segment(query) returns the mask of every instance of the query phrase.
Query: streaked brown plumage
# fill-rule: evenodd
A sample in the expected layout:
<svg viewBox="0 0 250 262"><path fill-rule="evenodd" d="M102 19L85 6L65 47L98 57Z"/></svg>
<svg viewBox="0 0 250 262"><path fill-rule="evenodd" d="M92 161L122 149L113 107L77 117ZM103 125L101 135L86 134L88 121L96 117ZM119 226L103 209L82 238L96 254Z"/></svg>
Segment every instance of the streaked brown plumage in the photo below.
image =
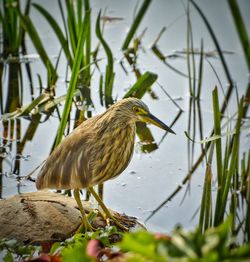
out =
<svg viewBox="0 0 250 262"><path fill-rule="evenodd" d="M38 189L48 188L55 189L75 189L90 188L95 185L115 177L119 175L126 168L130 161L133 152L135 137L136 122L141 121L150 122L170 132L175 133L159 120L150 114L148 107L141 100L134 98L127 98L118 102L101 114L86 120L69 135L62 142L52 153L47 159L38 176L36 184Z"/></svg>

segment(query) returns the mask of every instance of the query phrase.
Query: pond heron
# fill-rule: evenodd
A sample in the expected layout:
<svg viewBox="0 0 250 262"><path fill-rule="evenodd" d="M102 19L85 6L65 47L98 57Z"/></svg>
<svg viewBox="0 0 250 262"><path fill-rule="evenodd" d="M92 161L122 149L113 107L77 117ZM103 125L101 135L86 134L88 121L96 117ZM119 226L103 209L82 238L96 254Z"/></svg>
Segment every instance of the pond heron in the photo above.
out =
<svg viewBox="0 0 250 262"><path fill-rule="evenodd" d="M112 217L112 215L96 192L94 191L93 186L97 185L115 177L122 173L129 163L133 154L136 128L136 122L145 122L153 124L169 132L174 133L170 128L150 113L149 109L141 100L134 98L126 98L114 104L103 113L88 119L71 132L51 154L46 161L38 175L36 183L37 189L74 189L74 195L82 216L84 229L91 227L85 214L80 198L80 189L87 188L95 198L105 213L107 218L113 219L116 224L121 226L117 220Z"/></svg>

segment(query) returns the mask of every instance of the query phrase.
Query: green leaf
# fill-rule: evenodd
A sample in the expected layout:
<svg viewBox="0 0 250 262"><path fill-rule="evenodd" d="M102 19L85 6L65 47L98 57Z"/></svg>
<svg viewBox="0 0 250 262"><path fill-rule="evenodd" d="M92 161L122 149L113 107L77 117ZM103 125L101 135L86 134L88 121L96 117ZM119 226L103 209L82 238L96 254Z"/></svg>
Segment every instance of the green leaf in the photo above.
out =
<svg viewBox="0 0 250 262"><path fill-rule="evenodd" d="M157 242L154 236L150 233L146 231L139 231L135 233L125 234L123 239L121 243L119 244L120 248L124 251L130 251L134 252L154 261L166 261L165 258L156 253L156 248Z"/></svg>
<svg viewBox="0 0 250 262"><path fill-rule="evenodd" d="M154 44L151 48L152 51L154 55L164 63L164 65L165 65L176 73L184 77L188 78L188 75L187 75L174 67L169 63L168 63L166 58L162 52L157 45L158 44Z"/></svg>
<svg viewBox="0 0 250 262"><path fill-rule="evenodd" d="M123 51L127 49L134 35L142 20L151 2L151 0L144 0L144 1L139 10L137 15L136 16L128 33L122 46L122 49Z"/></svg>
<svg viewBox="0 0 250 262"><path fill-rule="evenodd" d="M7 251L7 253L4 258L4 262L14 262L14 260L13 256L10 251Z"/></svg>
<svg viewBox="0 0 250 262"><path fill-rule="evenodd" d="M218 93L217 87L216 86L212 93L213 97L213 103L214 121L214 132L215 136L221 136L221 129L220 125L221 117L219 106L219 102ZM222 181L222 151L221 147L222 147L221 143L221 139L217 139L215 142L216 146L216 151L217 169L217 173L218 185L220 188Z"/></svg>
<svg viewBox="0 0 250 262"><path fill-rule="evenodd" d="M221 133L221 135L214 135L210 137L203 139L199 141L193 140L190 136L187 131L184 132L187 138L193 142L194 143L206 144L206 143L214 141L222 138L225 137L234 135L236 131L234 130L230 131L224 133Z"/></svg>
<svg viewBox="0 0 250 262"><path fill-rule="evenodd" d="M244 99L242 98L239 105L238 110L238 116L235 129L236 129L236 134L234 135L231 152L232 150L230 162L229 169L226 176L225 181L223 181L222 195L222 199L220 200L220 204L218 220L217 222L218 224L222 222L225 214L226 212L226 207L228 199L228 194L231 189L231 182L234 172L235 172L238 159L239 149L239 141L240 137L241 123L243 115L243 111Z"/></svg>
<svg viewBox="0 0 250 262"><path fill-rule="evenodd" d="M211 169L213 156L214 148L214 143L212 143L209 154L208 159L206 166L206 169L204 182L202 196L200 211L199 223L200 229L204 231L210 226L212 206L211 203L212 197L211 193L212 185L212 167Z"/></svg>
<svg viewBox="0 0 250 262"><path fill-rule="evenodd" d="M225 96L226 96L223 104L221 108L221 113L223 114L227 106L229 100L231 96L233 89L233 81L229 71L229 69L226 63L223 53L216 36L210 24L205 15L197 4L194 0L190 0L190 2L198 12L207 28L210 35L213 41L219 56L228 82L229 82L229 86Z"/></svg>
<svg viewBox="0 0 250 262"><path fill-rule="evenodd" d="M59 248L61 247L61 243L59 242L55 242L52 246L50 250L50 254L52 254L53 255L58 249Z"/></svg>
<svg viewBox="0 0 250 262"><path fill-rule="evenodd" d="M124 98L126 98L132 96L141 99L144 95L150 88L155 81L156 81L158 76L156 74L149 72L145 72L130 89L124 96Z"/></svg>
<svg viewBox="0 0 250 262"><path fill-rule="evenodd" d="M86 66L88 66L84 72L84 77L85 81L84 84L88 87L92 86L91 85L91 73L90 69L92 69L87 65L90 65L91 63L91 24L90 22L86 38L84 62L85 67ZM90 11L90 7L89 2L88 0L84 0L85 13ZM91 18L90 19L91 21Z"/></svg>
<svg viewBox="0 0 250 262"><path fill-rule="evenodd" d="M51 27L54 31L61 45L66 57L69 64L72 69L73 64L71 55L69 49L68 42L61 29L56 20L51 16L49 12L40 5L35 3L33 3L33 5L44 17L50 25Z"/></svg>
<svg viewBox="0 0 250 262"><path fill-rule="evenodd" d="M69 245L66 247L62 249L61 253L62 261L65 262L91 262L94 260L86 254L86 252L87 240L83 239L81 240Z"/></svg>
<svg viewBox="0 0 250 262"><path fill-rule="evenodd" d="M71 42L71 46L74 56L76 56L77 42L79 40L79 36L77 34L77 24L76 20L77 14L75 14L74 10L74 6L72 1L68 0L66 0L65 3L66 3L66 7L68 16L67 18L67 22L70 40ZM81 33L81 28L80 31ZM80 21L79 22L80 24Z"/></svg>
<svg viewBox="0 0 250 262"><path fill-rule="evenodd" d="M112 93L114 77L113 66L113 56L111 50L108 45L104 39L102 35L100 23L100 20L101 12L99 12L96 23L96 34L102 45L104 49L107 56L108 63L106 67L105 79L104 90L105 105L107 106L111 104L113 104Z"/></svg>
<svg viewBox="0 0 250 262"><path fill-rule="evenodd" d="M48 67L52 74L53 78L51 83L53 84L55 83L57 79L57 75L56 71L49 58L44 48L38 33L32 22L28 16L26 16L22 15L20 11L18 13L23 27L28 34L38 53L46 68Z"/></svg>
<svg viewBox="0 0 250 262"><path fill-rule="evenodd" d="M90 21L90 14L91 13L87 12L82 23L80 34L77 45L76 53L73 64L72 74L65 103L61 121L58 129L55 146L56 146L61 142L67 122L67 121L70 111L72 103L72 100L76 86L78 78L79 71L83 54L82 50L83 48L84 42L86 38L87 33Z"/></svg>
<svg viewBox="0 0 250 262"><path fill-rule="evenodd" d="M249 42L247 30L245 26L244 21L241 14L240 9L236 0L228 0L229 5L234 21L236 27L240 40L244 53L246 62L248 67L249 72L250 70L250 44Z"/></svg>
<svg viewBox="0 0 250 262"><path fill-rule="evenodd" d="M249 259L250 249L250 243L245 243L247 244L243 244L243 245L238 247L238 248L231 250L230 255L231 259L232 258L236 257L234 258L248 257Z"/></svg>

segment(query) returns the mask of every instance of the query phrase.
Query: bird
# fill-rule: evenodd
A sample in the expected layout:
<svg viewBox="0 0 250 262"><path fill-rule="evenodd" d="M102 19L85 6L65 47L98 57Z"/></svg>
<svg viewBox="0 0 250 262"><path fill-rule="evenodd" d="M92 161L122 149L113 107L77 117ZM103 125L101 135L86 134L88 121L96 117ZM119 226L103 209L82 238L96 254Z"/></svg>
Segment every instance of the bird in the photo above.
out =
<svg viewBox="0 0 250 262"><path fill-rule="evenodd" d="M132 157L134 149L136 129L136 122L142 122L151 123L168 132L175 134L173 130L153 115L146 104L139 99L130 97L122 99L111 106L105 112L87 119L83 122L68 135L63 140L52 152L45 162L37 177L36 186L38 190L47 189L72 189L82 217L82 224L85 229L91 228L80 199L80 190L86 188L95 198L105 213L107 218L113 219L116 224L122 228L121 224L115 220L109 210L92 187L114 178L121 174L127 167Z"/></svg>

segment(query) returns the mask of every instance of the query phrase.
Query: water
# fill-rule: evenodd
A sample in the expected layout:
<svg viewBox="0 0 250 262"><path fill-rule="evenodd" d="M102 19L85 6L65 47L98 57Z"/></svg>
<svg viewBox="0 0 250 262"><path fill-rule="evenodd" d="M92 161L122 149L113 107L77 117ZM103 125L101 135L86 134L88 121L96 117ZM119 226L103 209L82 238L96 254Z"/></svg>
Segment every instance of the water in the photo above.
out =
<svg viewBox="0 0 250 262"><path fill-rule="evenodd" d="M112 209L138 217L142 222L149 216L150 211L154 209L172 193L181 182L188 172L188 162L187 139L184 133L188 128L189 94L188 79L177 74L165 66L160 60L155 57L150 48L163 26L168 27L158 43L162 52L168 55L186 48L186 18L184 9L181 1L172 1L158 0L152 2L146 15L138 31L137 36L147 27L147 31L142 39L142 48L139 52L138 61L138 67L142 72L151 71L158 74L158 82L175 100L183 112L173 128L177 135L168 134L163 140L164 132L155 127L149 126L157 144L161 141L158 149L149 154L141 153L138 137L134 155L127 169L117 178L105 183L104 194L104 202ZM1 164L2 172L2 186L1 197L5 198L18 193L37 191L33 182L28 181L16 182L16 173L22 176L27 174L42 162L50 153L55 137L59 123L58 119L55 113L44 123L45 115L41 116L40 123L34 131L29 120L23 118L13 122L15 133L10 135L10 125L5 124L8 139L15 139L5 144L1 154L4 158ZM233 52L233 54L224 54L233 79L237 85L239 96L243 94L249 79L247 68L230 12L226 1L213 1L203 0L198 3L208 19L219 41L222 50ZM114 97L121 98L125 92L136 80L129 64L123 63L130 74L126 75L118 63L122 57L121 47L133 18L133 11L136 5L134 1L91 1L93 29L95 22L95 18L101 8L106 10L106 16L122 17L124 19L106 24L104 36L110 46L116 60L115 67L115 80ZM195 172L192 178L190 187L183 202L184 193L188 190L186 186L145 225L151 230L169 232L175 225L180 223L186 228L192 228L197 224L198 216L193 217L200 205L205 169L203 163ZM217 78L208 62L204 59L203 80L201 102L204 137L208 137L212 129L213 121L211 92L215 85L219 86L220 101L223 101L222 91ZM142 100L148 105L152 113L169 125L174 119L179 111L156 82L152 89L160 99L154 101L147 93ZM54 34L45 21L35 9L31 7L31 17L54 64L60 50L60 46ZM215 47L205 26L195 10L191 7L191 17L194 41L194 47L198 49L203 38L205 52L215 51ZM38 72L42 77L45 85L46 81L46 71L40 60L36 58L36 51L28 37L26 40L28 53L35 56L30 62L32 74L35 97L39 94ZM56 84L56 92L57 96L65 94L66 82L66 59L62 55L58 70L59 79ZM95 107L93 114L101 113L105 110L99 103L98 89L99 83L99 76L96 71L91 83L92 97ZM228 84L219 58L216 54L208 59L216 71L225 91ZM23 104L31 103L31 99L27 74L25 70L25 64L21 64L23 83ZM52 16L62 23L57 7L57 1L47 1L33 1L42 5L54 15ZM182 58L170 59L166 61L182 72L187 73L187 63L184 54ZM250 18L247 12L250 7L249 0L238 1L247 26L250 22ZM7 96L9 65L4 63L5 75L2 79L3 89L3 98ZM229 103L227 114L233 114L236 108L235 91ZM250 144L249 137L244 136L243 150L247 150ZM200 145L196 144L195 148L194 162L200 154ZM105 71L106 60L102 60L100 64L102 73ZM4 125L0 122L0 135L4 137ZM93 49L98 42L93 32ZM16 151L22 154L16 162ZM102 49L98 57L106 57ZM199 56L196 56L196 67L198 68ZM196 140L200 140L197 128ZM0 146L4 145L2 138Z"/></svg>

